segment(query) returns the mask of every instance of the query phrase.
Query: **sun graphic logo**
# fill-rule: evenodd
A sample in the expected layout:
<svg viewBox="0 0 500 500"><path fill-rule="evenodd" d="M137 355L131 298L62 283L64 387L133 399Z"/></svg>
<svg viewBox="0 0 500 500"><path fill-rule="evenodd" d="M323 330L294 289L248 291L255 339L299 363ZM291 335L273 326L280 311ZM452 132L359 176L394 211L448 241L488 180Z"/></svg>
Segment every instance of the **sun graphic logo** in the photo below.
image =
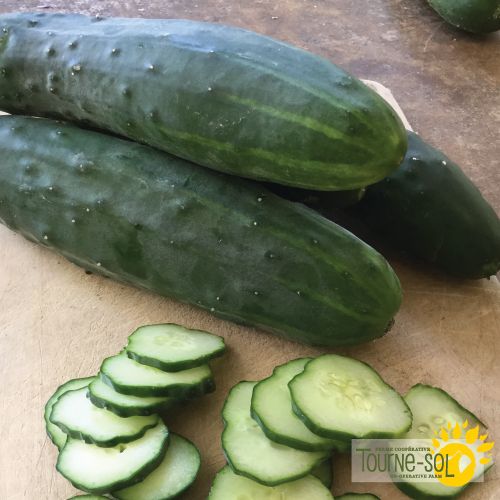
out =
<svg viewBox="0 0 500 500"><path fill-rule="evenodd" d="M494 442L486 442L487 434L479 435L479 426L469 429L468 420L461 425L448 422L447 426L433 433L437 436L432 439L433 448L429 451L434 455L434 472L438 480L444 485L454 487L460 487L481 476L485 468L492 460L491 451L494 446Z"/></svg>

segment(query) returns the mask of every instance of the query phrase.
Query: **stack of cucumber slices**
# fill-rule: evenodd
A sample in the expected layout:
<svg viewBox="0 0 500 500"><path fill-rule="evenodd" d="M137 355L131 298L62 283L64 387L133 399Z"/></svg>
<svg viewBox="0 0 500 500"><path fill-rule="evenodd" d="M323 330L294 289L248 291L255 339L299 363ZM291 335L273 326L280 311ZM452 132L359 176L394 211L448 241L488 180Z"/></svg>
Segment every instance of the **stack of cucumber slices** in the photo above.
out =
<svg viewBox="0 0 500 500"><path fill-rule="evenodd" d="M164 500L174 498L187 489L196 478L200 465L200 455L195 446L185 438L169 432L158 412L170 408L175 404L213 391L215 387L208 361L223 354L225 346L222 338L202 331L190 330L175 324L142 326L130 336L128 344L122 352L103 361L98 376L71 380L60 386L46 404L44 416L48 435L60 451L56 469L76 487L91 494L79 498L99 498L103 494L110 494L115 498L123 500Z"/></svg>
<svg viewBox="0 0 500 500"><path fill-rule="evenodd" d="M313 358L296 359L276 368L270 377L258 382L242 381L232 388L226 400L222 413L224 428L222 435L222 447L228 463L216 476L209 495L210 500L281 498L314 500L333 499L330 491L332 480L331 456L333 452L348 452L352 439L379 438L432 438L442 424L451 420L462 425L466 420L471 425L483 425L477 418L441 389L419 384L413 387L403 399L375 370L363 362L339 355L328 354ZM447 489L436 479L434 483L395 483L399 488L413 498L443 498L456 496L459 490L452 488ZM377 499L375 495L368 493L346 493L342 498Z"/></svg>

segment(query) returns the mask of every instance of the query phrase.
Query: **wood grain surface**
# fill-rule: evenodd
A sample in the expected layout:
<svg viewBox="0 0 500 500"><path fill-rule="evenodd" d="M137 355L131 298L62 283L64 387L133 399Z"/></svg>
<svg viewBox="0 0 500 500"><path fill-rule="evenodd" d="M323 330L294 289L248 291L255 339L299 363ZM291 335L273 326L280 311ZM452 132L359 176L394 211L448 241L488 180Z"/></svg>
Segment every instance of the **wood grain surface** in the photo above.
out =
<svg viewBox="0 0 500 500"><path fill-rule="evenodd" d="M72 486L55 471L56 449L46 437L42 417L43 405L58 385L71 378L95 374L103 358L119 351L129 333L141 324L173 321L189 327L205 329L224 336L229 348L225 357L213 363L218 391L165 418L171 428L189 437L202 450L203 466L196 484L183 497L190 500L205 499L212 479L224 462L220 446L220 408L229 388L241 379L257 379L269 375L275 365L294 358L324 352L285 341L258 331L221 321L200 310L86 273L55 254L38 247L0 225L0 500L64 500L76 492ZM189 18L235 24L288 41L327 57L360 77L378 80L391 88L416 131L464 167L498 212L500 208L499 128L500 122L500 36L474 38L448 27L420 0L321 0L245 1L201 0L107 1L75 0L70 7L67 1L0 0L0 11L21 10L69 11L108 15ZM337 352L350 354L371 364L402 393L417 381L441 386L488 423L493 438L500 442L500 284L496 278L472 282L459 282L383 249L398 273L404 289L404 302L391 332L378 341ZM347 490L372 491L384 499L406 498L390 484L351 484L348 458L338 457L335 464L334 495ZM500 472L494 467L483 484L471 487L463 498L482 500L500 499Z"/></svg>

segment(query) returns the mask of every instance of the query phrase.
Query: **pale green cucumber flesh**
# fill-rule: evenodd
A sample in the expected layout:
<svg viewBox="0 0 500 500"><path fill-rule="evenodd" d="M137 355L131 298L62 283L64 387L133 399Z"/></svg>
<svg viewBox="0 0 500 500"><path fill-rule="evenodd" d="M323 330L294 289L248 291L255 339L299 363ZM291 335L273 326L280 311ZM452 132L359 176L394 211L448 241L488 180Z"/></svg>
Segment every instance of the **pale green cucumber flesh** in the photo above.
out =
<svg viewBox="0 0 500 500"><path fill-rule="evenodd" d="M59 386L53 395L49 399L46 404L44 410L44 417L47 433L49 437L59 450L64 446L67 436L62 430L50 421L51 412L53 407L59 397L66 392L88 386L94 379L94 377L86 377L88 378L73 379Z"/></svg>
<svg viewBox="0 0 500 500"><path fill-rule="evenodd" d="M95 406L88 397L88 387L69 391L59 397L52 410L50 420L68 435L75 439L80 439L88 443L94 444L105 447L111 447L119 444L133 441L143 436L147 430L156 426L159 420L158 415L121 417L107 410Z"/></svg>
<svg viewBox="0 0 500 500"><path fill-rule="evenodd" d="M318 357L308 363L303 372L296 376L289 384L294 410L310 430L317 434L336 439L400 437L410 428L412 420L411 412L402 397L391 387L368 365L352 358L331 354Z"/></svg>
<svg viewBox="0 0 500 500"><path fill-rule="evenodd" d="M117 491L113 491L113 497L122 500L167 500L175 498L188 488L195 480L200 467L200 454L196 447L188 440L180 436L173 434L170 437L169 447L163 460L154 471L151 472L145 479L131 487Z"/></svg>
<svg viewBox="0 0 500 500"><path fill-rule="evenodd" d="M159 324L143 326L137 329L129 338L126 350L129 357L141 363L171 372L183 370L203 365L211 359L223 355L225 348L224 340L220 337L200 330L191 330L176 324Z"/></svg>
<svg viewBox="0 0 500 500"><path fill-rule="evenodd" d="M331 450L339 444L332 440L321 437L311 432L292 410L292 402L288 385L289 381L302 371L311 358L303 358L294 360L275 368L272 376L257 383L253 390L251 406L252 417L258 422L261 428L268 438L278 443L305 451L314 451Z"/></svg>
<svg viewBox="0 0 500 500"><path fill-rule="evenodd" d="M331 492L322 484L320 480L310 475L304 477L275 487L270 487L262 485L250 479L234 473L229 466L226 466L216 475L207 500L234 500L240 498L251 500L258 500L275 498L279 499L296 500L334 500Z"/></svg>
<svg viewBox="0 0 500 500"><path fill-rule="evenodd" d="M118 392L111 386L107 384L98 375L89 386L89 397L93 404L101 408L104 408L120 416L125 417L137 415L148 415L165 410L177 402L176 398L160 397L140 397L122 394Z"/></svg>
<svg viewBox="0 0 500 500"><path fill-rule="evenodd" d="M384 334L401 302L401 290L397 276L383 257L350 233L305 207L281 199L250 182L216 173L135 143L61 123L35 118L5 116L0 118L0 221L26 237L58 252L86 269L196 305L225 319L256 326L303 343L329 346L364 342Z"/></svg>
<svg viewBox="0 0 500 500"><path fill-rule="evenodd" d="M461 427L466 420L471 428L478 426L484 430L484 424L471 412L458 403L453 397L440 388L422 384L417 384L411 388L405 396L405 400L413 414L413 421L411 429L402 437L412 439L431 439L435 437L435 432L439 432L442 427L447 427L449 422L452 428L458 423ZM447 498L454 498L462 492L470 483L460 487L453 487L444 485L437 479L430 479L429 482L395 482L396 487L417 500L427 500ZM490 467L485 466L485 471Z"/></svg>
<svg viewBox="0 0 500 500"><path fill-rule="evenodd" d="M236 175L314 189L331 190L358 188L378 181L399 165L406 147L404 128L393 110L385 101L359 81L325 59L278 41L234 27L182 20L120 19L96 19L79 15L21 13L0 16L0 28L5 30L0 57L0 66L5 69L0 82L0 109L17 113L68 119L120 134L199 164Z"/></svg>
<svg viewBox="0 0 500 500"><path fill-rule="evenodd" d="M229 464L237 473L252 479L266 486L275 486L304 476L310 473L312 469L327 458L327 452L306 452L275 443L267 438L257 423L250 415L250 403L255 382L241 382L232 388L226 400L222 413L225 426L222 435L222 447Z"/></svg>
<svg viewBox="0 0 500 500"><path fill-rule="evenodd" d="M140 438L130 443L121 444L111 448L104 448L75 439L69 438L59 455L56 466L57 470L77 488L90 493L100 494L127 487L139 482L160 464L168 448L168 431L164 424L160 421L157 426L149 430Z"/></svg>
<svg viewBox="0 0 500 500"><path fill-rule="evenodd" d="M127 395L152 397L167 396L185 398L201 395L214 390L214 383L209 365L205 365L177 372L166 372L153 367L141 364L129 358L124 351L119 354L105 359L101 366L100 373L102 380L110 385L117 391Z"/></svg>

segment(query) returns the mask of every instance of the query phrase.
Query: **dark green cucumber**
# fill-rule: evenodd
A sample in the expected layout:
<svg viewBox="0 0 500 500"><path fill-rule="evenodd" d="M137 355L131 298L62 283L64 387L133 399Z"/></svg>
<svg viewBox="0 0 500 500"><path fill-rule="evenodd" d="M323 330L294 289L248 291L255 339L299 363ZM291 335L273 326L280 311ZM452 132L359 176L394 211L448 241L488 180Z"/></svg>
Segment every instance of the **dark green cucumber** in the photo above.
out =
<svg viewBox="0 0 500 500"><path fill-rule="evenodd" d="M393 270L381 255L347 231L301 205L285 201L250 182L202 168L148 147L54 121L33 118L5 116L0 118L0 221L30 239L56 251L85 268L201 307L225 319L258 326L296 341L325 346L360 343L381 336L388 328L401 302L400 284Z"/></svg>
<svg viewBox="0 0 500 500"><path fill-rule="evenodd" d="M402 124L390 106L365 85L326 60L284 43L234 27L182 20L116 19L90 18L79 15L20 13L0 16L0 68L0 109L15 113L70 119L110 131L153 146L199 164L239 176L320 190L352 190L376 182L398 167L406 148L406 136Z"/></svg>
<svg viewBox="0 0 500 500"><path fill-rule="evenodd" d="M434 10L449 23L456 27L470 32L479 34L492 32L500 30L500 0L427 0Z"/></svg>
<svg viewBox="0 0 500 500"><path fill-rule="evenodd" d="M472 279L488 277L498 272L500 268L500 219L493 209L459 167L439 151L426 143L415 133L409 132L409 148L402 165L390 176L381 182L369 187L364 198L357 207L361 216L371 228L408 253L431 263L448 273L459 277Z"/></svg>
<svg viewBox="0 0 500 500"><path fill-rule="evenodd" d="M367 188L361 188L353 190L341 191L326 191L310 190L270 183L263 183L264 186L277 195L288 200L302 203L321 212L339 208L347 208L356 205L363 197Z"/></svg>
<svg viewBox="0 0 500 500"><path fill-rule="evenodd" d="M100 500L102 499L105 500L109 498L107 497L95 495L80 495L72 497L68 500L82 499L93 500Z"/></svg>
<svg viewBox="0 0 500 500"><path fill-rule="evenodd" d="M46 431L49 437L59 450L64 446L67 436L59 427L52 423L50 419L53 407L59 398L61 396L67 392L88 386L94 379L94 377L86 377L88 378L73 379L59 386L53 395L49 399L46 404L44 410L44 418L46 427Z"/></svg>

